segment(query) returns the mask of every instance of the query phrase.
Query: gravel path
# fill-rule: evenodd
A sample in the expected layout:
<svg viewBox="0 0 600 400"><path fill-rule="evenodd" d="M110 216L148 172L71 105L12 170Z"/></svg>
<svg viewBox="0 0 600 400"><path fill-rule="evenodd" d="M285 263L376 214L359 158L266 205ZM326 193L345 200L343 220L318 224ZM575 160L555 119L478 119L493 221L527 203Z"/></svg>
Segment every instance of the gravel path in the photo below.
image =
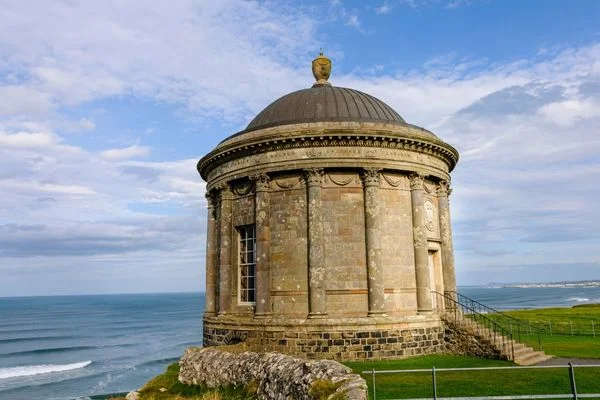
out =
<svg viewBox="0 0 600 400"><path fill-rule="evenodd" d="M563 358L555 357L537 364L535 364L536 366L553 365L562 365L566 366L570 361L574 365L600 365L600 359L593 359L571 358Z"/></svg>

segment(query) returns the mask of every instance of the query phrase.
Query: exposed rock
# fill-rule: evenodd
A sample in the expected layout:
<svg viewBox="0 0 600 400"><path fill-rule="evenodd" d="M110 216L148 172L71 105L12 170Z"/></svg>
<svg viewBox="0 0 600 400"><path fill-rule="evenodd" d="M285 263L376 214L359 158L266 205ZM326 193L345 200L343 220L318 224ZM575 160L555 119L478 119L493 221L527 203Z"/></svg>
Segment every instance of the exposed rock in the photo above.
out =
<svg viewBox="0 0 600 400"><path fill-rule="evenodd" d="M139 400L140 398L140 393L136 391L131 391L133 392L129 392L126 396L126 400Z"/></svg>
<svg viewBox="0 0 600 400"><path fill-rule="evenodd" d="M359 375L353 374L351 369L335 361L326 360L309 362L278 353L262 353L246 352L235 354L213 348L188 348L179 362L180 368L179 381L185 384L204 385L211 388L228 385L245 386L252 383L257 386L257 398L262 399L311 399L316 398L309 394L312 384L317 380L326 380L340 385L328 398L367 400L367 384Z"/></svg>

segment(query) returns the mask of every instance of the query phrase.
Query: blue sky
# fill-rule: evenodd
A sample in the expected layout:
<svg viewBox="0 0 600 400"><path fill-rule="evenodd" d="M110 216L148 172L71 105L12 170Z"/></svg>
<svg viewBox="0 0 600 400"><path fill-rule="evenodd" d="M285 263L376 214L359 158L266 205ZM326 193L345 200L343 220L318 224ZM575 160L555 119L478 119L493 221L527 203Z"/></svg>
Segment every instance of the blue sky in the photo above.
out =
<svg viewBox="0 0 600 400"><path fill-rule="evenodd" d="M0 1L0 164L0 296L204 290L205 186L195 170L197 160L227 136L240 130L265 106L285 93L312 85L310 63L322 46L333 61L332 83L365 91L385 101L409 122L428 128L461 151L461 160L453 175L452 211L458 281L461 285L506 282L600 279L599 233L600 121L600 1L393 0L377 1L252 2L218 1L88 2Z"/></svg>

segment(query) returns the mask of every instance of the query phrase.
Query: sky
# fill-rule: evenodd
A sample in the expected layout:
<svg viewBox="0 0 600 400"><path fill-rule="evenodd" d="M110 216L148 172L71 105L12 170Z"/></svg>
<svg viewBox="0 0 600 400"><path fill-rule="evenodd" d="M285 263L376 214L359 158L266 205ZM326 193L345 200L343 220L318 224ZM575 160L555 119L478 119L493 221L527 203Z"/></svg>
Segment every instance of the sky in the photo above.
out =
<svg viewBox="0 0 600 400"><path fill-rule="evenodd" d="M310 63L322 47L334 64L330 82L370 93L393 107L406 121L427 128L458 149L461 157L452 177L451 209L458 285L506 282L541 282L600 279L600 183L600 1L433 0L321 1L203 1L181 0L138 2L0 0L0 296L203 291L206 219L205 185L195 169L197 160L226 137L243 129L258 112L278 97L313 84Z"/></svg>

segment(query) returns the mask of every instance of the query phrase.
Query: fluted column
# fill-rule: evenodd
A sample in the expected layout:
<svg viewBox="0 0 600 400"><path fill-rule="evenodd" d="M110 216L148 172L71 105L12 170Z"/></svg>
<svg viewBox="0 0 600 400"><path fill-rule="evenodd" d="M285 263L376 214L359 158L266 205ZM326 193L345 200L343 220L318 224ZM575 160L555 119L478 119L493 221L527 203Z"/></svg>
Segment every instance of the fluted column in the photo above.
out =
<svg viewBox="0 0 600 400"><path fill-rule="evenodd" d="M413 236L416 282L417 292L417 308L420 313L432 312L431 288L429 270L427 237L426 232L426 222L424 210L424 187L423 185L425 176L419 173L414 173L409 175L411 192Z"/></svg>
<svg viewBox="0 0 600 400"><path fill-rule="evenodd" d="M256 298L255 317L262 317L270 315L272 311L271 307L270 290L270 199L269 191L270 189L270 177L264 173L251 177L255 182L255 216L256 238Z"/></svg>
<svg viewBox="0 0 600 400"><path fill-rule="evenodd" d="M219 187L220 192L219 239L219 302L218 313L221 315L231 312L231 308L232 266L231 262L232 258L232 206L233 195L231 188L228 184L224 184Z"/></svg>
<svg viewBox="0 0 600 400"><path fill-rule="evenodd" d="M218 202L215 194L212 190L206 193L206 197L208 205L207 222L206 258L206 281L205 304L205 316L215 316L217 307L216 302L216 292L218 261L218 241L217 212Z"/></svg>
<svg viewBox="0 0 600 400"><path fill-rule="evenodd" d="M380 178L379 169L372 168L368 168L363 171L362 175L364 195L366 255L367 267L368 297L368 316L375 316L384 314L384 300L385 302L383 270L381 259L381 225L382 219L379 194Z"/></svg>
<svg viewBox="0 0 600 400"><path fill-rule="evenodd" d="M444 289L446 293L452 292L456 292L456 282L454 261L452 235L449 205L449 196L452 190L448 181L444 180L438 183L437 187L439 218L440 234L442 242L441 247L442 271L443 273Z"/></svg>
<svg viewBox="0 0 600 400"><path fill-rule="evenodd" d="M327 316L326 305L325 279L324 244L321 189L323 177L323 169L309 169L304 171L307 188L308 261L309 303L309 311L308 318L323 318Z"/></svg>

